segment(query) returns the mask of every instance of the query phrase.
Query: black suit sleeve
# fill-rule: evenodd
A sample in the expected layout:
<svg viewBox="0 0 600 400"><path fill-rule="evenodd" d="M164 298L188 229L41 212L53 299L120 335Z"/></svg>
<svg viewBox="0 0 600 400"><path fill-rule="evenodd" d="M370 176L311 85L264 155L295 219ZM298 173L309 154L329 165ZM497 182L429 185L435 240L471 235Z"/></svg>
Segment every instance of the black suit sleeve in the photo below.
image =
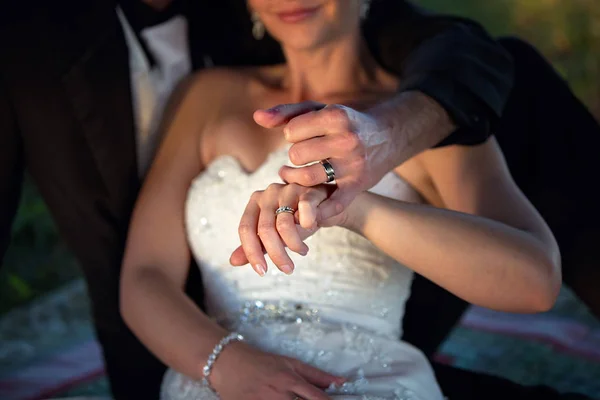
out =
<svg viewBox="0 0 600 400"><path fill-rule="evenodd" d="M7 92L0 75L0 264L10 241L11 228L16 212L20 196L23 174L23 159L21 141L13 110L9 101Z"/></svg>
<svg viewBox="0 0 600 400"><path fill-rule="evenodd" d="M513 64L510 55L475 22L465 19L428 13L405 1L391 0L374 0L364 27L365 36L372 52L384 68L401 77L401 91L418 90L437 100L447 111L460 128L440 144L479 144L487 139L501 115L513 83Z"/></svg>

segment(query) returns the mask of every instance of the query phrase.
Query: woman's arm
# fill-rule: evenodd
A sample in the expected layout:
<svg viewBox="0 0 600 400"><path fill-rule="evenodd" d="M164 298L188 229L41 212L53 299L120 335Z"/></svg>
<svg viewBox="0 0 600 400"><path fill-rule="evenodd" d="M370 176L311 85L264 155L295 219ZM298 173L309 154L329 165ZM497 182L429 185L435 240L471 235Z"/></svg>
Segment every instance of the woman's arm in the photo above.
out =
<svg viewBox="0 0 600 400"><path fill-rule="evenodd" d="M493 309L516 312L529 312L546 311L554 304L561 284L560 255L555 239L540 215L513 182L494 138L482 145L473 147L456 146L434 150L422 155L419 160L447 209L405 203L365 193L353 203L349 212L348 226L358 231L391 256L417 272L469 302Z"/></svg>
<svg viewBox="0 0 600 400"><path fill-rule="evenodd" d="M227 332L211 321L183 292L190 262L190 251L188 247L184 225L184 204L188 188L192 180L202 169L199 153L199 137L203 121L198 110L198 86L188 82L182 90L185 94L173 112L166 116L165 136L139 196L131 222L121 276L121 312L128 326L152 352L165 363L194 378L201 378L201 368L215 345Z"/></svg>
<svg viewBox="0 0 600 400"><path fill-rule="evenodd" d="M202 83L197 80L185 89L180 104L172 115L167 115L165 126L167 133L149 173L135 208L130 228L121 277L121 312L127 324L141 341L162 361L174 369L196 380L203 378L202 370L216 345L228 332L213 321L196 306L183 290L191 258L184 223L185 202L190 184L203 168L199 153L201 132L209 129L209 117L214 118L225 104L222 95L239 96L239 87L226 86L240 75L217 71L202 74ZM222 399L281 400L299 396L308 400L327 400L323 390L333 383L341 384L344 380L290 358L265 353L237 341L225 347L214 366L209 380Z"/></svg>
<svg viewBox="0 0 600 400"><path fill-rule="evenodd" d="M319 216L319 204L329 197L331 187L326 185L310 188L294 185L272 185L263 192L256 192L251 199L240 223L240 237L243 245L232 254L231 261L232 265L242 265L249 261L252 265L264 263L262 247L267 249L271 259L281 269L291 262L285 251L284 246L300 253L307 251L300 242L315 231L317 220L320 226L340 225L362 234L382 250L398 261L469 302L493 309L516 312L539 312L551 308L558 294L561 282L559 250L552 234L538 213L514 184L494 139L474 148L453 146L430 151L418 159L446 209L407 203L365 192L360 194L346 211L337 216L324 221ZM285 205L298 210L296 218L287 213L271 219L275 222L269 227L260 223L262 231L256 236L256 229L263 214L272 216L276 207Z"/></svg>

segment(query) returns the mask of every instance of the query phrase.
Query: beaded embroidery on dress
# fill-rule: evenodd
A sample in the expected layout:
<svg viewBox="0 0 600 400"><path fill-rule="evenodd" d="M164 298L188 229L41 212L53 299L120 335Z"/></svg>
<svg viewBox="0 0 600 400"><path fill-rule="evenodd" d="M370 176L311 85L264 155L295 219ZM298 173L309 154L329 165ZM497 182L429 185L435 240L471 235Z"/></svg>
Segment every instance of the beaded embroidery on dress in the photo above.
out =
<svg viewBox="0 0 600 400"><path fill-rule="evenodd" d="M331 387L326 392L334 400L387 400L394 399L439 400L443 398L427 359L418 349L399 340L405 303L410 293L412 272L384 254L363 237L339 227L322 229L306 241L310 249L306 258L290 253L296 267L291 277L281 273L268 259L268 273L262 278L249 267L232 268L228 261L232 252L239 244L237 229L241 215L252 192L266 188L270 183L279 182L278 170L281 165L289 164L286 148L272 153L262 166L254 173L247 173L235 158L228 156L218 157L191 185L186 204L186 226L189 244L202 272L205 294L205 303L208 314L229 330L243 334L249 343L263 350L293 357L329 372L349 378L349 382L340 387ZM168 370L164 377L161 392L161 400L217 400L217 396L202 384L172 370ZM419 195L395 174L389 174L371 190L378 194L412 202L420 201Z"/></svg>

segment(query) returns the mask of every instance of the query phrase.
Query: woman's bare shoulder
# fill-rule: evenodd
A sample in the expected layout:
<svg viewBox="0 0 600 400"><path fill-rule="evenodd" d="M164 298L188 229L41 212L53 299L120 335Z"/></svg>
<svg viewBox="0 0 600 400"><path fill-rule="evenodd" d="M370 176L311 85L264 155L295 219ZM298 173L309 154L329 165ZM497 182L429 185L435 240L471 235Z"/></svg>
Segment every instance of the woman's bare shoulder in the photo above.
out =
<svg viewBox="0 0 600 400"><path fill-rule="evenodd" d="M235 111L242 105L250 101L249 94L249 86L251 86L251 79L248 73L241 68L212 68L195 72L180 82L170 96L169 103L165 114L167 121L183 110L193 110L193 119L200 130L220 119L225 115Z"/></svg>
<svg viewBox="0 0 600 400"><path fill-rule="evenodd" d="M246 72L246 68L222 67L216 67L201 70L194 73L191 78L193 84L197 87L214 89L238 86L242 86L248 83L248 73Z"/></svg>
<svg viewBox="0 0 600 400"><path fill-rule="evenodd" d="M272 106L269 102L272 87L269 84L270 71L261 67L213 68L200 71L190 75L179 87L179 103L181 108L192 110L194 125L198 126L197 134L200 138L202 159L206 162L212 159L215 153L221 152L220 148L223 142L238 143L240 138L249 138L248 133L256 128L253 118L253 114L257 109Z"/></svg>
<svg viewBox="0 0 600 400"><path fill-rule="evenodd" d="M235 107L235 102L242 103L246 97L244 93L247 85L247 79L235 69L217 68L204 70L191 74L180 82L171 94L162 116L161 131L165 134L170 131L178 130L177 127L186 127L180 131L194 136L201 135L222 118L225 113L230 113Z"/></svg>
<svg viewBox="0 0 600 400"><path fill-rule="evenodd" d="M236 92L239 94L244 91L247 84L247 79L235 69L225 68L212 68L196 72L187 78L181 85L186 94L187 101L193 101L212 108L231 98L231 92Z"/></svg>

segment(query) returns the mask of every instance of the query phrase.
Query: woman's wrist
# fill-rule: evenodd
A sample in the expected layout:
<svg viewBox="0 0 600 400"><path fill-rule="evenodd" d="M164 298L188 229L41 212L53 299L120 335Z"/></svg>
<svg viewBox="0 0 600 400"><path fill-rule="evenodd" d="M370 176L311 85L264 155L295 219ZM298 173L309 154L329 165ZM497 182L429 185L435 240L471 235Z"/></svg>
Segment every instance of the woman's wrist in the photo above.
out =
<svg viewBox="0 0 600 400"><path fill-rule="evenodd" d="M359 194L347 208L345 217L341 225L344 228L355 232L359 234L363 235L366 218L373 204L373 200L370 193L366 192L363 192Z"/></svg>
<svg viewBox="0 0 600 400"><path fill-rule="evenodd" d="M218 393L219 389L222 386L226 373L223 372L230 370L229 365L233 365L230 360L235 357L240 347L245 346L242 336L236 333L231 333L226 336L214 347L209 355L204 361L202 365L201 375L203 378L204 384L208 386Z"/></svg>

